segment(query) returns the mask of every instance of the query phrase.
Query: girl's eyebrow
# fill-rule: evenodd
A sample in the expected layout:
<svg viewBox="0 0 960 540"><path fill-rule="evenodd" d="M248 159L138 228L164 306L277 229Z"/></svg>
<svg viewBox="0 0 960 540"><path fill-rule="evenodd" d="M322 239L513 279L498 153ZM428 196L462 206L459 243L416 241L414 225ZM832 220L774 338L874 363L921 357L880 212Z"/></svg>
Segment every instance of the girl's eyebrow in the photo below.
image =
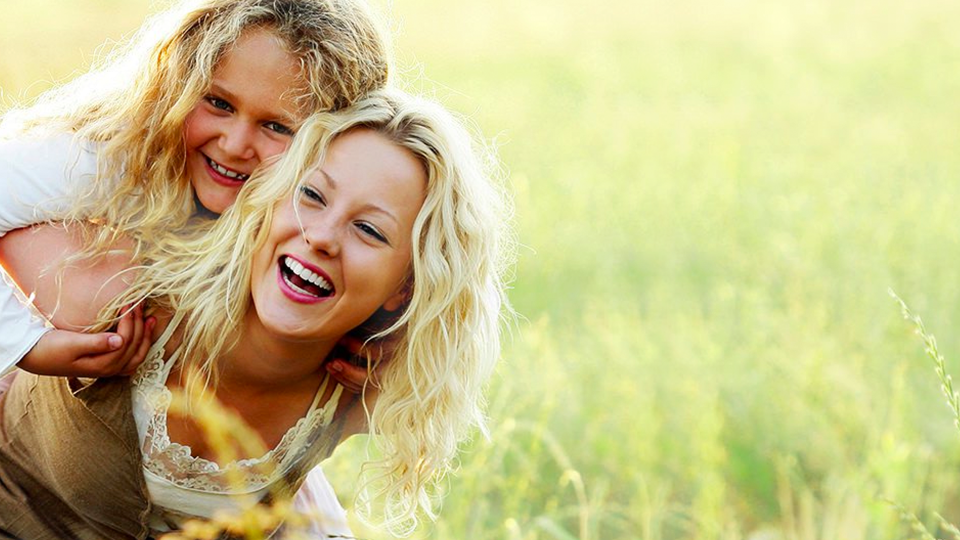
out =
<svg viewBox="0 0 960 540"><path fill-rule="evenodd" d="M270 117L270 120L280 122L290 127L296 127L302 124L302 120L284 110L280 110L278 115L276 111L268 111L264 116ZM210 93L221 95L235 107L239 99L235 94L215 81L212 81L210 88Z"/></svg>
<svg viewBox="0 0 960 540"><path fill-rule="evenodd" d="M237 98L236 95L216 82L212 82L210 90L213 93L221 94L230 101L236 101Z"/></svg>

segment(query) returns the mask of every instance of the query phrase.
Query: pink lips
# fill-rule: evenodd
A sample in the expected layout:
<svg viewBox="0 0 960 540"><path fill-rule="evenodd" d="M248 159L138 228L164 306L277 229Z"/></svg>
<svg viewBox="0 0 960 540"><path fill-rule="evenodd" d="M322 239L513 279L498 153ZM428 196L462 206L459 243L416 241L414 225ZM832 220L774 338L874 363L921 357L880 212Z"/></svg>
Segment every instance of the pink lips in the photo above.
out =
<svg viewBox="0 0 960 540"><path fill-rule="evenodd" d="M209 158L201 153L204 166L207 172L213 180L217 183L227 187L237 189L244 184L245 181L225 176L220 173L210 165Z"/></svg>
<svg viewBox="0 0 960 540"><path fill-rule="evenodd" d="M332 283L331 279L324 271L317 267L300 259L289 255L281 256L277 261L277 279L281 292L290 299L295 302L305 304L319 303L333 297L332 296L324 297L319 297L305 294L291 288L283 276L284 266L282 261L285 256L297 261L306 268L318 274L325 279L328 283Z"/></svg>

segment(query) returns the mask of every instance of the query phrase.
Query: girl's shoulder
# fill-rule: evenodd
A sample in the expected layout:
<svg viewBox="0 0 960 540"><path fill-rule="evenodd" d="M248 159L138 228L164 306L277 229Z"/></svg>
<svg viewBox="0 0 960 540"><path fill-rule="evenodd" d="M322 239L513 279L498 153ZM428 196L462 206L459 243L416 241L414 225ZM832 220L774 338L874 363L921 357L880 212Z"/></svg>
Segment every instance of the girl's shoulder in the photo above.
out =
<svg viewBox="0 0 960 540"><path fill-rule="evenodd" d="M55 158L59 161L73 157L81 157L85 155L95 155L99 152L101 144L82 137L72 132L56 130L11 131L0 129L0 156L5 158L16 157L21 160L38 161L40 157ZM26 151L30 154L17 154Z"/></svg>
<svg viewBox="0 0 960 540"><path fill-rule="evenodd" d="M61 195L62 188L75 188L80 184L90 183L96 178L98 170L98 157L101 145L67 132L20 133L16 137L9 135L0 135L0 185L7 189L17 189L18 193L26 191L32 186L41 191L43 196L52 196Z"/></svg>

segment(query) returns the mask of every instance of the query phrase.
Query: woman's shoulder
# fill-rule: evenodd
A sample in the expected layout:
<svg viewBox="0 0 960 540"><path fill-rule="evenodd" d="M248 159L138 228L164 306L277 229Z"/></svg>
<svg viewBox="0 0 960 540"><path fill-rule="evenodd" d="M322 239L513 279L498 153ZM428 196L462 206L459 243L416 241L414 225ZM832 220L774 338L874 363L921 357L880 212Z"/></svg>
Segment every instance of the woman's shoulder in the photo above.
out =
<svg viewBox="0 0 960 540"><path fill-rule="evenodd" d="M179 327L181 318L174 313L164 309L157 309L155 308L146 310L145 316L156 318L156 323L151 332L150 339L151 343L159 343L165 348L165 356L172 354L180 345L182 341L182 328Z"/></svg>

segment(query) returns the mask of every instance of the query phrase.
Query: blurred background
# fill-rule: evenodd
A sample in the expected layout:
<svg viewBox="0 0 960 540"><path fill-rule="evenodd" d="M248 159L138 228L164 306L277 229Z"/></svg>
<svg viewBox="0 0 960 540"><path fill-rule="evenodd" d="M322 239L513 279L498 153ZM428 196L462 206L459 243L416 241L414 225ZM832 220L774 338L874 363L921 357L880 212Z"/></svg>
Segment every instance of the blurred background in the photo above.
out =
<svg viewBox="0 0 960 540"><path fill-rule="evenodd" d="M919 536L887 500L915 514L935 535L948 536L935 515L960 524L960 435L921 342L886 291L892 287L923 317L947 358L947 370L960 375L960 31L960 4L952 0L703 0L515 1L407 0L376 3L394 30L400 80L474 119L481 132L498 147L515 200L521 250L510 298L523 318L508 341L489 395L490 441L478 436L462 452L459 472L445 481L446 499L438 523L420 527L415 539L740 539L763 540L892 539ZM158 4L143 0L0 0L0 85L4 107L27 99L85 69L103 42L130 34ZM356 437L324 466L346 507L353 506L356 471L368 448ZM355 532L366 539L389 537L355 522Z"/></svg>

